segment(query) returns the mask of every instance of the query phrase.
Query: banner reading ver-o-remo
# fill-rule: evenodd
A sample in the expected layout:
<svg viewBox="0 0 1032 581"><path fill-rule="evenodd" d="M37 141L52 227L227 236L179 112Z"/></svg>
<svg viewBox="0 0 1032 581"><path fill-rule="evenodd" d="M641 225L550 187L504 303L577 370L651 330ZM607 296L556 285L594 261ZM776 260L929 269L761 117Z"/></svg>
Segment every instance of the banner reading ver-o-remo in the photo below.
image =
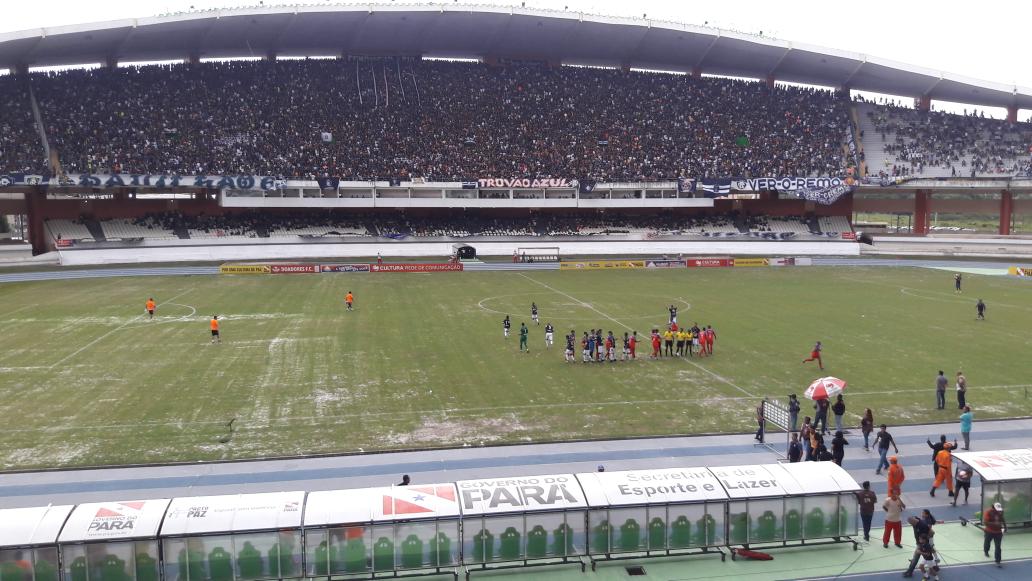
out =
<svg viewBox="0 0 1032 581"><path fill-rule="evenodd" d="M576 478L571 474L559 474L539 476L460 481L456 483L459 493L461 510L464 516L519 512L548 511L581 508L585 507L586 503Z"/></svg>

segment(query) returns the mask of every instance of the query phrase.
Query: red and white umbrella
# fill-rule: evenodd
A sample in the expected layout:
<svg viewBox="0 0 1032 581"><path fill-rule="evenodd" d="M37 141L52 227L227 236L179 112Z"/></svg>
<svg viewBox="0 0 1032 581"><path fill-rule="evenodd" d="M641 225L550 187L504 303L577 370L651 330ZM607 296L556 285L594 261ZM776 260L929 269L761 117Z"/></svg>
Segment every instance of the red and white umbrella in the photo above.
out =
<svg viewBox="0 0 1032 581"><path fill-rule="evenodd" d="M813 400L829 399L842 393L847 385L845 381L835 377L824 377L813 381L808 387L804 393L804 397Z"/></svg>

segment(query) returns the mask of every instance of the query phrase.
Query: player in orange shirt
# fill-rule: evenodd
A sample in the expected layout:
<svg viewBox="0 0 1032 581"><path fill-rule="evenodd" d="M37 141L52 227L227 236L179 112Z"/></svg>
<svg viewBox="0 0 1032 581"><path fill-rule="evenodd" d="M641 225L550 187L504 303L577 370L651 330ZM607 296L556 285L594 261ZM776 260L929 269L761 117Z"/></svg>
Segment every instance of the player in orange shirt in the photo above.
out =
<svg viewBox="0 0 1032 581"><path fill-rule="evenodd" d="M353 304L354 298L352 292L349 290L346 295L345 299L347 311L353 311Z"/></svg>
<svg viewBox="0 0 1032 581"><path fill-rule="evenodd" d="M221 339L220 335L218 317L217 315L213 315L210 322L211 336L211 343L221 343Z"/></svg>
<svg viewBox="0 0 1032 581"><path fill-rule="evenodd" d="M154 313L156 308L156 304L153 298L148 298L145 304L145 308L148 314L150 319L153 319Z"/></svg>

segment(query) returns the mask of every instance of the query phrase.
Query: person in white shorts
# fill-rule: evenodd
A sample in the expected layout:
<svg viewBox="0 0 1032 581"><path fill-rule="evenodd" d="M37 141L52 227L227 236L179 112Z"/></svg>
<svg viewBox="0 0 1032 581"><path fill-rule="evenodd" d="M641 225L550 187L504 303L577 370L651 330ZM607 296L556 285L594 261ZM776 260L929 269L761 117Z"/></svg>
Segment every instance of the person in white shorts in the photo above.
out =
<svg viewBox="0 0 1032 581"><path fill-rule="evenodd" d="M536 325L540 325L538 313L538 309L536 303L532 302L531 312L531 316L532 320Z"/></svg>
<svg viewBox="0 0 1032 581"><path fill-rule="evenodd" d="M546 347L553 346L554 330L553 326L549 323L547 323L545 329L545 339Z"/></svg>

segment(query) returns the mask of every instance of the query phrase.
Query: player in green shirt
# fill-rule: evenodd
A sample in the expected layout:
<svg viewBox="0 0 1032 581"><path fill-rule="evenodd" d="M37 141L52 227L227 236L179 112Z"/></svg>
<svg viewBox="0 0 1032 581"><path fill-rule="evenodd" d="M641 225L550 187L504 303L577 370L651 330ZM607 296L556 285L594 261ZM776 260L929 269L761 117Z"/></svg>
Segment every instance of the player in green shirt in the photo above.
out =
<svg viewBox="0 0 1032 581"><path fill-rule="evenodd" d="M525 350L529 353L528 339L528 335L529 331L525 324L526 323L521 323L520 334L520 352Z"/></svg>

